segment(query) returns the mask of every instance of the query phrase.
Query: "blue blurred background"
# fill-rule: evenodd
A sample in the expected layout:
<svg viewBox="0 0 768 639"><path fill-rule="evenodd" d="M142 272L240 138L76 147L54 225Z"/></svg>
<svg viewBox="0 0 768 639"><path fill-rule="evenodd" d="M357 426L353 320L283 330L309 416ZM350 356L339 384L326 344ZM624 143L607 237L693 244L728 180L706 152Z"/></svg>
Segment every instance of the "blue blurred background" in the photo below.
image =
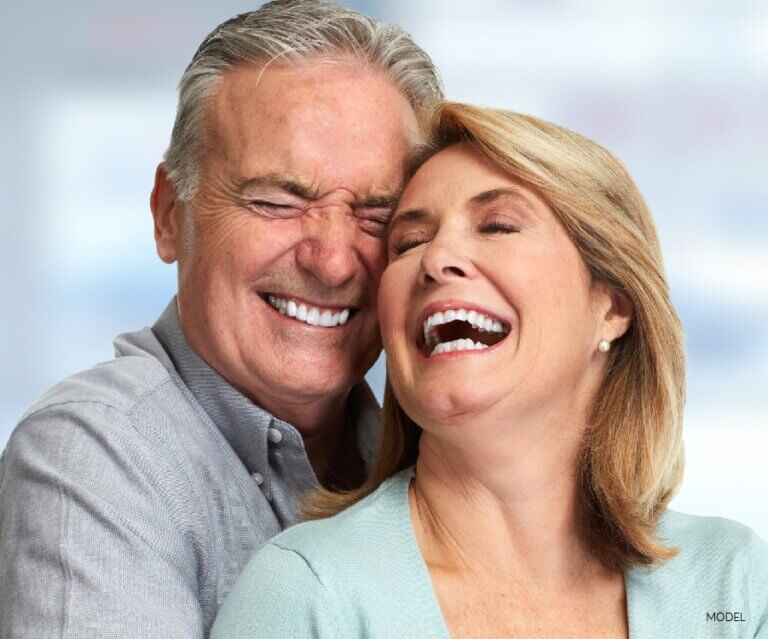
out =
<svg viewBox="0 0 768 639"><path fill-rule="evenodd" d="M431 55L443 73L448 98L536 113L603 142L623 159L648 200L660 233L673 298L686 330L690 383L686 420L687 468L684 486L672 506L688 512L729 516L744 521L768 539L768 475L765 471L768 448L768 276L768 4L753 2L628 0L474 0L349 1L359 11L404 25ZM0 318L0 449L23 411L60 378L111 357L114 335L152 323L174 293L175 272L156 258L148 200L154 169L168 142L175 109L175 85L201 39L222 20L258 5L232 1L97 1L5 0L0 5L0 68L4 79L0 113L0 290L5 300ZM384 385L381 362L368 376L379 396Z"/></svg>

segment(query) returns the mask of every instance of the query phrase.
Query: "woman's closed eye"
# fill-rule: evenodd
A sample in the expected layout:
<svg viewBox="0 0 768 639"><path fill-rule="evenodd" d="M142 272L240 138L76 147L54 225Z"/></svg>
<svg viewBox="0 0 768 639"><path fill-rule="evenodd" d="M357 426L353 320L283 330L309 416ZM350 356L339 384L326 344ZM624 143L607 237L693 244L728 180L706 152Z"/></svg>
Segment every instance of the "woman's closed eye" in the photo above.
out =
<svg viewBox="0 0 768 639"><path fill-rule="evenodd" d="M430 240L428 238L407 234L399 238L390 242L391 249L394 255L400 255ZM512 223L500 220L491 220L482 224L477 227L477 232L483 234L497 234L495 233L508 234L516 233L521 230Z"/></svg>
<svg viewBox="0 0 768 639"><path fill-rule="evenodd" d="M416 247L425 242L425 239L416 239L402 238L402 239L392 243L392 250L395 255L399 255L408 251Z"/></svg>
<svg viewBox="0 0 768 639"><path fill-rule="evenodd" d="M482 233L512 233L519 232L519 229L515 226L508 223L497 221L491 221L482 225L477 230Z"/></svg>

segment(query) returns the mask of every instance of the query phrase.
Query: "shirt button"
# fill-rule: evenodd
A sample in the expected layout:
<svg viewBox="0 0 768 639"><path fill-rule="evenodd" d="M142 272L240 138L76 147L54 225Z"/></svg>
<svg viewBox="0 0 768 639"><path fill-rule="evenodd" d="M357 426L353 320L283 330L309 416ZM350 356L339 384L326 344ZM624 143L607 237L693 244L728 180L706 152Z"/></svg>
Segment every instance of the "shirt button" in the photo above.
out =
<svg viewBox="0 0 768 639"><path fill-rule="evenodd" d="M283 436L281 432L277 429L273 428L267 428L267 437L269 441L276 444L282 441Z"/></svg>
<svg viewBox="0 0 768 639"><path fill-rule="evenodd" d="M262 474L257 472L253 472L255 473L252 473L252 477L257 485L260 486L264 483L264 478Z"/></svg>

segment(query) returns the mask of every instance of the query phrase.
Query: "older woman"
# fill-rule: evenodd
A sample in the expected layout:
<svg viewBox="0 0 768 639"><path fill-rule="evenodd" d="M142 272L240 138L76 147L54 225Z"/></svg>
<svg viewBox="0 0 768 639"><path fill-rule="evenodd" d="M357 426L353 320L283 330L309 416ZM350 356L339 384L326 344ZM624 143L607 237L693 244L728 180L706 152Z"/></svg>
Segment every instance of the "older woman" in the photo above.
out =
<svg viewBox="0 0 768 639"><path fill-rule="evenodd" d="M746 527L727 520L689 516L665 509L680 481L683 463L681 424L684 395L684 366L680 324L669 300L655 231L644 201L619 161L599 145L551 123L513 113L448 103L436 114L433 146L421 157L388 227L389 264L382 279L378 303L388 368L382 441L374 472L360 489L345 494L321 493L307 499L310 521L280 534L256 553L222 610L213 630L213 638L332 638L649 637L768 637L768 547Z"/></svg>

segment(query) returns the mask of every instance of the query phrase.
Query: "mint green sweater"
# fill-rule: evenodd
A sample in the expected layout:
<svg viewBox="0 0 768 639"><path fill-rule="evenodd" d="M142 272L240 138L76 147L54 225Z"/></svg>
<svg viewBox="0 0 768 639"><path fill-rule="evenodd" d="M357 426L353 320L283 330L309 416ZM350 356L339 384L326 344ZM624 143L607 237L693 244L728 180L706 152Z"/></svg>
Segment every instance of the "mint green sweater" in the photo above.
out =
<svg viewBox="0 0 768 639"><path fill-rule="evenodd" d="M279 534L256 552L221 609L212 630L211 639L449 639L449 634L413 531L408 508L407 489L414 470L412 466L388 479L374 493L332 518L299 524ZM681 549L677 557L653 569L632 569L625 574L630 639L768 638L768 546L748 528L730 520L686 515L667 509L660 519L659 536L669 545Z"/></svg>

